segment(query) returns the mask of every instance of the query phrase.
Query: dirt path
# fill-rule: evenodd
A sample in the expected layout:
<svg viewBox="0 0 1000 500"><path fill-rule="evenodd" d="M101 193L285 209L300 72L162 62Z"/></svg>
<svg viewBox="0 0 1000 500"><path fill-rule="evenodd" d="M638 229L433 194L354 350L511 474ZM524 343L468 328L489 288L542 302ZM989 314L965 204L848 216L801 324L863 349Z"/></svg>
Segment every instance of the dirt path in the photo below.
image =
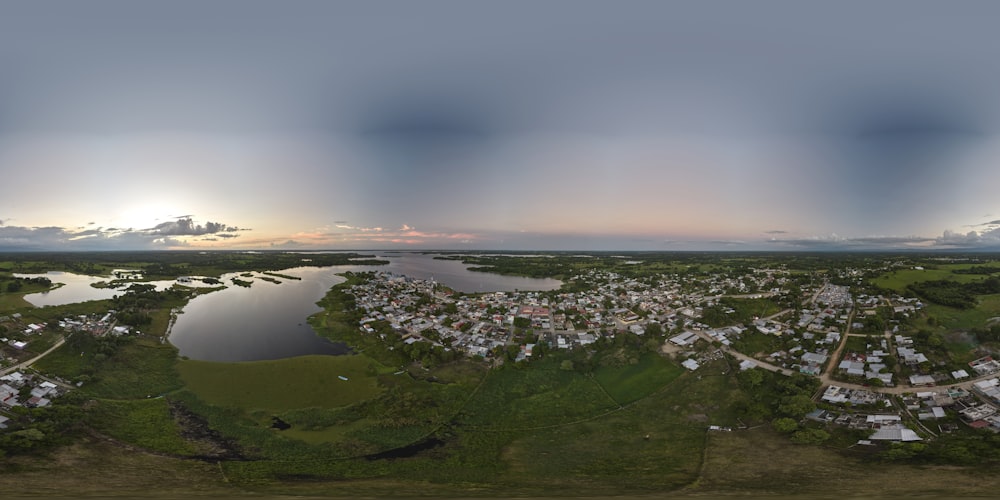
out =
<svg viewBox="0 0 1000 500"><path fill-rule="evenodd" d="M0 370L0 376L16 371L20 371L29 367L36 362L52 352L61 346L65 343L65 337L61 337L54 345L44 352L29 360L4 369Z"/></svg>

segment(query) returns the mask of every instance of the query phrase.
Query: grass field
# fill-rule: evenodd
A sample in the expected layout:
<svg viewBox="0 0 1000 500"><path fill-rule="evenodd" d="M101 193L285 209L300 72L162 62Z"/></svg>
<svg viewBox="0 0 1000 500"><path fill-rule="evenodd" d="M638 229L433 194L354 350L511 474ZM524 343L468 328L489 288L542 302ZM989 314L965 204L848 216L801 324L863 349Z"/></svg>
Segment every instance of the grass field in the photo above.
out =
<svg viewBox="0 0 1000 500"><path fill-rule="evenodd" d="M189 498L193 496L221 496L238 495L245 492L227 485L218 465L197 461L172 458L126 449L109 442L91 437L86 437L76 444L62 448L44 458L28 456L8 460L6 473L0 473L0 486L5 498L32 497L92 497L96 496L126 498L133 497Z"/></svg>
<svg viewBox="0 0 1000 500"><path fill-rule="evenodd" d="M1000 295L983 295L978 297L979 303L975 308L963 310L934 304L928 304L925 309L926 314L935 318L940 325L947 329L965 329L986 327L989 319L1000 316Z"/></svg>
<svg viewBox="0 0 1000 500"><path fill-rule="evenodd" d="M823 447L794 445L763 426L753 430L727 433L709 433L705 464L698 483L680 492L699 496L726 495L755 497L762 496L793 496L797 498L864 496L883 498L898 498L916 495L932 498L952 498L960 496L991 496L1000 485L996 474L970 468L890 465L866 460L867 453L860 446L847 451L838 451Z"/></svg>
<svg viewBox="0 0 1000 500"><path fill-rule="evenodd" d="M505 448L503 456L509 467L509 478L521 483L542 485L545 494L552 494L562 488L579 495L583 490L595 495L652 493L676 490L696 480L704 448L705 433L709 424L733 425L737 423L728 409L729 395L736 389L729 376L718 375L725 364L716 362L706 366L703 375L687 374L672 381L668 390L657 392L627 408L590 421L541 430L519 437Z"/></svg>
<svg viewBox="0 0 1000 500"><path fill-rule="evenodd" d="M943 265L936 269L914 270L916 269L893 270L871 281L878 287L894 290L899 293L904 293L908 285L918 282L925 281L948 280L964 283L983 280L986 276L973 274L955 274L953 270L970 268L971 264L956 264L952 265Z"/></svg>
<svg viewBox="0 0 1000 500"><path fill-rule="evenodd" d="M179 428L169 410L167 400L163 398L117 401L115 400L98 400L87 410L86 419L87 423L100 432L114 438L149 450L176 455L195 455L198 451L194 445L181 437Z"/></svg>
<svg viewBox="0 0 1000 500"><path fill-rule="evenodd" d="M638 364L621 368L601 367L595 371L594 376L596 380L618 404L627 404L647 396L661 389L683 373L683 368L655 354L650 353L641 357Z"/></svg>
<svg viewBox="0 0 1000 500"><path fill-rule="evenodd" d="M545 359L533 362L529 369L520 369L508 367L490 372L483 385L463 411L460 418L464 425L488 429L518 429L539 427L589 418L606 412L619 406L594 379L573 371L560 370L558 361Z"/></svg>
<svg viewBox="0 0 1000 500"><path fill-rule="evenodd" d="M23 299L24 293L2 293L0 296L0 313L16 312L20 310L28 309L34 307L33 305Z"/></svg>
<svg viewBox="0 0 1000 500"><path fill-rule="evenodd" d="M276 411L311 407L330 408L347 405L374 397L380 392L377 382L377 374L387 370L368 357L361 355L345 356L306 356L281 360L240 363L224 363L184 360L179 363L179 370L186 387L207 403L220 406L250 409L262 409ZM347 377L345 382L339 376Z"/></svg>

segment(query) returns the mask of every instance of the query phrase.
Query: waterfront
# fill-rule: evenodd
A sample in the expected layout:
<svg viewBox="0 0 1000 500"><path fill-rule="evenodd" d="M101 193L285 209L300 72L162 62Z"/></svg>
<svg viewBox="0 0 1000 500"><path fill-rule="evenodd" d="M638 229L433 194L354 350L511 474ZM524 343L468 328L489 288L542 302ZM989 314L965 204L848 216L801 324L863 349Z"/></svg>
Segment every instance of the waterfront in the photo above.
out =
<svg viewBox="0 0 1000 500"><path fill-rule="evenodd" d="M337 274L346 272L380 270L413 278L433 280L458 291L466 293L520 290L524 291L557 289L562 283L558 280L529 278L470 271L467 265L453 260L436 260L432 254L397 252L380 252L379 257L389 260L391 264L382 266L347 266L301 267L282 270L278 273L301 279L287 279L251 272L249 277L239 273L224 274L220 279L227 288L195 297L179 312L169 331L169 341L179 349L180 355L193 359L215 361L247 361L285 358L311 354L336 355L349 352L347 346L317 336L307 322L308 317L321 310L316 304L332 286L345 280ZM106 299L124 293L124 288L94 288L92 284L110 281L109 277L87 276L64 272L50 272L45 274L20 275L26 277L45 276L61 286L53 290L25 295L25 300L36 306L51 306ZM146 282L163 289L176 284L174 280ZM249 287L233 285L232 278L253 282ZM194 280L183 286L204 286L200 281Z"/></svg>

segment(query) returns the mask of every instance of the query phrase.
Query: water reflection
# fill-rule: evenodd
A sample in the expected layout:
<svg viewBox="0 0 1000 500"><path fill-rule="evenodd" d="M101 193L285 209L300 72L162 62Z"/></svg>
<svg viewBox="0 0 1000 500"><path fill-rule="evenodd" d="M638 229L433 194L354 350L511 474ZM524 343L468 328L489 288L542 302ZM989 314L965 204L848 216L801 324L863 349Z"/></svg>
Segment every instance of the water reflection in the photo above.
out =
<svg viewBox="0 0 1000 500"><path fill-rule="evenodd" d="M347 346L317 336L306 321L309 316L321 310L316 304L330 288L344 280L338 272L381 270L420 279L431 279L462 292L556 290L561 284L559 280L516 277L469 271L467 265L451 260L435 260L433 255L387 252L380 256L392 262L385 266L353 266L305 267L282 270L278 274L301 278L297 280L253 273L248 278L240 273L225 274L220 278L228 288L193 298L178 316L171 329L169 339L179 350L180 354L194 359L218 361L244 361L285 358L311 354L337 355L348 352ZM58 305L111 298L115 295L124 293L124 288L114 289L93 288L91 284L112 279L107 277L86 276L63 272L50 272L45 274L18 275L24 277L44 276L63 286L51 291L26 295L24 299L37 306ZM175 280L147 282L162 289L175 285ZM250 287L234 286L232 278L253 282ZM204 286L199 280L181 283L185 286Z"/></svg>
<svg viewBox="0 0 1000 500"><path fill-rule="evenodd" d="M469 293L500 291L541 291L558 289L562 284L560 280L531 278L470 271L467 265L455 260L436 260L434 255L411 253L386 253L378 256L390 261L389 265L377 267L379 269L396 274L421 279L432 279L460 292Z"/></svg>
<svg viewBox="0 0 1000 500"><path fill-rule="evenodd" d="M307 323L307 318L322 309L315 304L330 288L345 279L334 273L343 271L343 266L319 268L299 268L283 270L281 274L299 277L300 281L278 278L278 284L260 279L240 277L254 282L250 287L231 286L224 290L196 297L187 304L171 329L169 340L178 348L181 355L200 360L223 361L244 361L286 358L311 354L335 355L349 352L348 346L319 337ZM239 274L223 276L223 281L229 284L229 279Z"/></svg>

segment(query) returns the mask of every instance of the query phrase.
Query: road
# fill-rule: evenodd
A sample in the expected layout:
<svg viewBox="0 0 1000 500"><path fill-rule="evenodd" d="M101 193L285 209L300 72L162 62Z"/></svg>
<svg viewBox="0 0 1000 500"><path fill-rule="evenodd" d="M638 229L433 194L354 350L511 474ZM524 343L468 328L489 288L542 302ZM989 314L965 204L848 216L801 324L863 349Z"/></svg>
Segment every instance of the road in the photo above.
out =
<svg viewBox="0 0 1000 500"><path fill-rule="evenodd" d="M846 332L840 345L832 358L826 371L819 377L823 386L833 385L851 389L867 390L872 392L897 395L905 393L911 393L925 391L934 391L939 392L943 389L956 388L971 390L974 383L992 378L996 378L998 374L989 374L963 381L944 385L922 386L899 385L891 387L876 387L850 383L832 379L829 375L837 360L847 338ZM727 346L722 346L721 350L737 359L754 362L756 366L769 371L776 372L786 375L792 375L795 371L771 364L734 350ZM716 340L703 331L694 331L698 336L710 343ZM847 332L849 332L849 320Z"/></svg>
<svg viewBox="0 0 1000 500"><path fill-rule="evenodd" d="M0 376L2 376L15 371L19 371L27 368L61 346L65 343L65 337L61 337L54 345L44 352L29 360L0 370Z"/></svg>
<svg viewBox="0 0 1000 500"><path fill-rule="evenodd" d="M782 368L777 366L757 359L737 351L733 350L728 346L723 345L720 349L724 352L738 359L750 361L756 364L757 366L770 371L781 373L785 375L792 375L793 371L788 369ZM710 343L714 342L716 340L703 331L693 331L696 335Z"/></svg>

